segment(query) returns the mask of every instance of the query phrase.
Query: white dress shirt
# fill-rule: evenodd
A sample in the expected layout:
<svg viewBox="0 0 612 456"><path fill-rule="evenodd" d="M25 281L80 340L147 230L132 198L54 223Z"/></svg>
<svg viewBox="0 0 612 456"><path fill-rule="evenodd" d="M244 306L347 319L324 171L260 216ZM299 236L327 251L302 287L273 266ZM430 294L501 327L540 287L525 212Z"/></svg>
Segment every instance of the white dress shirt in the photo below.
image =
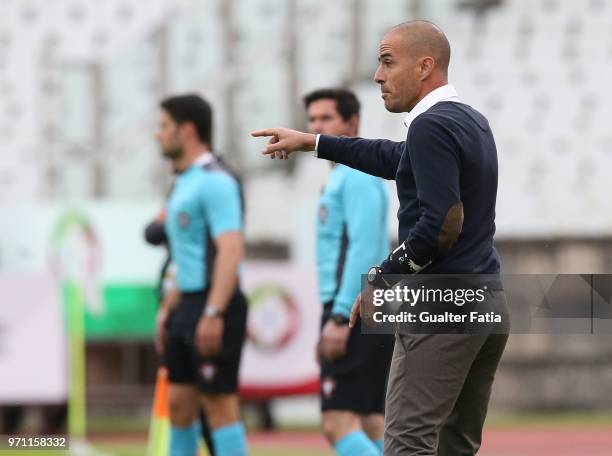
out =
<svg viewBox="0 0 612 456"><path fill-rule="evenodd" d="M408 129L416 117L432 108L437 103L445 101L461 103L459 96L454 86L449 84L439 87L431 92L418 102L412 110L405 116L404 123Z"/></svg>

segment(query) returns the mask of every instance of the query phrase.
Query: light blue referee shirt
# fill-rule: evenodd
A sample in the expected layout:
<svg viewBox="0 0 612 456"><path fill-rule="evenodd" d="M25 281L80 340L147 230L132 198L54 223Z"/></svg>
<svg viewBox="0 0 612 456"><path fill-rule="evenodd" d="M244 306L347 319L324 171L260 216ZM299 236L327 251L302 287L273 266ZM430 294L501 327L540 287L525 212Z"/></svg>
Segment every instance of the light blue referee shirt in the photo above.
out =
<svg viewBox="0 0 612 456"><path fill-rule="evenodd" d="M214 258L214 245L211 241L222 233L242 230L243 226L241 190L239 183L221 163L217 161L213 154L204 154L191 166L176 177L166 208L167 212L165 228L170 247L172 260L176 267L177 284L181 292L203 291L208 285Z"/></svg>
<svg viewBox="0 0 612 456"><path fill-rule="evenodd" d="M380 264L389 252L390 245L387 220L388 204L388 190L382 180L340 164L336 164L331 172L330 178L320 197L317 224L317 266L320 302L324 304L333 301L332 313L341 314L348 317L353 303L361 288L361 275L366 273L371 266Z"/></svg>

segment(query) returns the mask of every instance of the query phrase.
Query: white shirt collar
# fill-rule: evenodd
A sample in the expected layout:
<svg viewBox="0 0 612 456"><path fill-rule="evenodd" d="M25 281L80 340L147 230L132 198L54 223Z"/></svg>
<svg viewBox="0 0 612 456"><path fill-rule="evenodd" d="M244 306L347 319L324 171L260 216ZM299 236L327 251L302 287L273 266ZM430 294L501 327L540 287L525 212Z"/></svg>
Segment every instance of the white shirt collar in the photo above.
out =
<svg viewBox="0 0 612 456"><path fill-rule="evenodd" d="M194 160L192 166L203 167L209 164L215 160L215 158L214 154L211 150L210 152L204 152Z"/></svg>
<svg viewBox="0 0 612 456"><path fill-rule="evenodd" d="M440 87L434 90L417 103L417 104L407 115L404 120L405 128L409 128L414 119L421 114L427 111L439 102L446 101L461 103L459 96L454 86L449 84Z"/></svg>

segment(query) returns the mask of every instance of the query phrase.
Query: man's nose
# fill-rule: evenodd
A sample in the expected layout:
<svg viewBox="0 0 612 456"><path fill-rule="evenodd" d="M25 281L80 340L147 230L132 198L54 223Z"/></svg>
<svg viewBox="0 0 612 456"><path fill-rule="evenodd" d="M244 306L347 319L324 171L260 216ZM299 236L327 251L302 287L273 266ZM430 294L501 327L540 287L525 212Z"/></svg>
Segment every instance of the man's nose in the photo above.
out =
<svg viewBox="0 0 612 456"><path fill-rule="evenodd" d="M382 84L384 81L383 73L381 70L381 66L379 65L374 75L374 81L379 84Z"/></svg>

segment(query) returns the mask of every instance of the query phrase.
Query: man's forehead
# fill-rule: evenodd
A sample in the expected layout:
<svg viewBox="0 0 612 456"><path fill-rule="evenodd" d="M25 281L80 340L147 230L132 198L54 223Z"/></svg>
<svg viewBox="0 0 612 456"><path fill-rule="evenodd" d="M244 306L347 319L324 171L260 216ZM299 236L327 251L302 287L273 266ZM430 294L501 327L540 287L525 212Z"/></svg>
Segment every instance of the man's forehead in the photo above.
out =
<svg viewBox="0 0 612 456"><path fill-rule="evenodd" d="M322 98L312 102L308 107L308 111L336 111L336 100L331 98Z"/></svg>
<svg viewBox="0 0 612 456"><path fill-rule="evenodd" d="M166 110L162 109L160 113L160 117L159 118L161 123L171 126L176 126L176 122L174 119Z"/></svg>
<svg viewBox="0 0 612 456"><path fill-rule="evenodd" d="M382 55L386 53L390 53L400 51L403 43L402 37L398 33L390 32L383 37L379 44L379 55Z"/></svg>

